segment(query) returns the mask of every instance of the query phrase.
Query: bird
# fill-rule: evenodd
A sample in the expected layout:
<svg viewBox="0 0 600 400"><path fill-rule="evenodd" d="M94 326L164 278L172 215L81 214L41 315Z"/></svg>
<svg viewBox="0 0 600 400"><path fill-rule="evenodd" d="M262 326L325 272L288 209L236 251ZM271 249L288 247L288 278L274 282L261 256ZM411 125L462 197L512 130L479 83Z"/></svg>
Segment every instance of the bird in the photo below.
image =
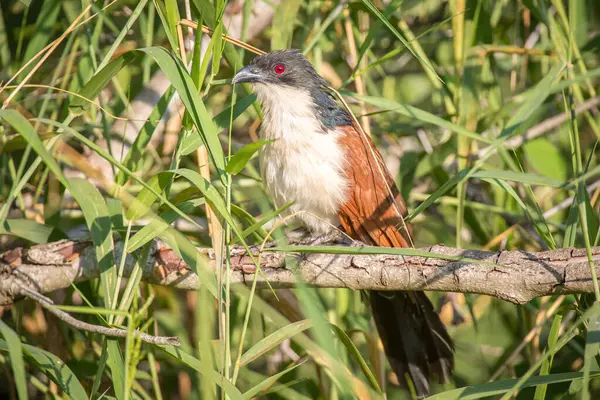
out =
<svg viewBox="0 0 600 400"><path fill-rule="evenodd" d="M318 74L312 64L298 49L276 50L258 56L236 73L232 80L233 84L250 83L262 107L263 117L258 135L267 143L261 147L259 157L261 175L268 194L278 207L292 203L288 210L315 238L326 236L338 229L351 238L373 246L404 248L411 246L411 227L405 222L407 207L393 179L372 139L364 133L347 108L338 103L326 81ZM421 398L430 395L430 381L436 378L441 384L451 380L454 357L454 344L425 292L411 291L370 291L367 296L371 311L388 360L399 381Z"/></svg>

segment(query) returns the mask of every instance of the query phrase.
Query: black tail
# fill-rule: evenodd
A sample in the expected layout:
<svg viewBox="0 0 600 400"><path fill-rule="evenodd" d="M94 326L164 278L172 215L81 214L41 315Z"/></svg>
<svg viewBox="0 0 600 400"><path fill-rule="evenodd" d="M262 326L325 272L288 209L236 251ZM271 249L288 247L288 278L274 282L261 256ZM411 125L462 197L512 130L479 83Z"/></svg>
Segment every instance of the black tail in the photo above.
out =
<svg viewBox="0 0 600 400"><path fill-rule="evenodd" d="M409 379L419 398L429 396L429 380L436 375L440 383L446 383L451 377L453 365L453 344L444 326L424 292L377 292L373 291L369 293L371 307L375 321L389 361L400 382L407 384Z"/></svg>

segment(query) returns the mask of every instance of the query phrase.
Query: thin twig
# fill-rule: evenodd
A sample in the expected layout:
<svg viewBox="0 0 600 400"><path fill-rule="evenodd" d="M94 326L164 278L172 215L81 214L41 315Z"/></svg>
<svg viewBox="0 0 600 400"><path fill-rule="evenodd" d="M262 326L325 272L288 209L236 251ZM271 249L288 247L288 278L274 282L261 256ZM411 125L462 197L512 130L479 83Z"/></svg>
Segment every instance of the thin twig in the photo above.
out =
<svg viewBox="0 0 600 400"><path fill-rule="evenodd" d="M544 218L549 218L551 217L560 211L571 206L575 198L575 195L573 195L564 200L560 203L544 212L543 215ZM600 180L599 180L587 186L587 190L590 195L595 189L600 188Z"/></svg>
<svg viewBox="0 0 600 400"><path fill-rule="evenodd" d="M518 227L522 225L519 223L515 223L496 236L491 240L484 246L483 245L482 250L489 250L496 246L501 240L505 238ZM560 203L548 210L543 213L543 217L547 219L553 216L564 209L569 207L572 205L576 195L573 195L564 200ZM589 185L587 188L588 193L591 193L595 189L600 188L600 180Z"/></svg>
<svg viewBox="0 0 600 400"><path fill-rule="evenodd" d="M258 55L262 55L266 53L266 52L239 40L225 34L222 34L222 39L228 42L252 52ZM195 29L198 29L198 23L185 19L180 19L179 24ZM213 30L204 25L200 26L201 31L211 36L215 33Z"/></svg>
<svg viewBox="0 0 600 400"><path fill-rule="evenodd" d="M21 285L22 294L27 297L37 302L55 316L65 322L77 329L93 333L97 333L105 336L125 338L128 336L128 331L123 329L106 327L87 323L79 320L73 317L69 314L57 308L51 299L33 290ZM180 342L178 337L153 336L136 330L132 334L147 343L159 345L170 345L179 346Z"/></svg>
<svg viewBox="0 0 600 400"><path fill-rule="evenodd" d="M554 57L557 56L555 52L548 50L544 50L532 49L525 47L508 46L496 45L479 45L481 46L472 47L470 51L483 57L491 53L501 53L513 55L547 56Z"/></svg>

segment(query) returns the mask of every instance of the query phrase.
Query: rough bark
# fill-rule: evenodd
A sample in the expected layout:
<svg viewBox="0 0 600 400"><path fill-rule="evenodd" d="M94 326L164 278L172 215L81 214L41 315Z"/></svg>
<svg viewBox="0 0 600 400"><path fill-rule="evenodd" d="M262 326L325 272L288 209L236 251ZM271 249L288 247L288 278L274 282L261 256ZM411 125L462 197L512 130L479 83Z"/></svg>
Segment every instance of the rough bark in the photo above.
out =
<svg viewBox="0 0 600 400"><path fill-rule="evenodd" d="M264 273L258 276L258 287L265 287L267 279L274 288L293 287L299 276L312 286L321 287L375 290L426 290L485 294L517 304L523 304L536 297L560 293L592 293L593 288L589 265L585 249L565 249L541 252L510 251L496 252L457 249L441 246L433 246L421 249L436 254L441 258L413 256L285 253L265 250L261 256L261 268ZM100 273L93 246L88 242L61 241L54 243L10 250L0 255L0 305L10 303L24 296L24 287L44 293L67 287L71 284L97 278ZM159 241L155 241L143 268L143 281L184 290L197 290L200 286L200 279L174 252ZM232 251L231 283L251 284L255 269L250 257L241 249L235 247ZM600 246L592 249L594 267L600 276ZM216 268L211 250L198 249L204 256L213 272ZM126 257L124 276L129 276L133 268L134 258L138 253ZM123 249L123 242L116 242L113 259L120 260ZM451 257L463 257L461 261L447 259Z"/></svg>

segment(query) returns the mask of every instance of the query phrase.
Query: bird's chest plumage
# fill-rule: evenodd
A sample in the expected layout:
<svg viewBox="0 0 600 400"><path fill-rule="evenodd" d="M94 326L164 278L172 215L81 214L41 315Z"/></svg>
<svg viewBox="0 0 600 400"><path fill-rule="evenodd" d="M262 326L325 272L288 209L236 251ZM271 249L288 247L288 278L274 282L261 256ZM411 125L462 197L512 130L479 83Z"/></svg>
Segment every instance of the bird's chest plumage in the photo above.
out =
<svg viewBox="0 0 600 400"><path fill-rule="evenodd" d="M327 232L339 224L338 213L347 196L348 180L343 171L345 161L342 149L338 143L340 135L335 129L325 133L313 113L303 109L304 96L295 96L293 101L282 101L277 104L263 100L264 119L261 126L261 138L274 141L262 147L260 156L261 172L267 191L278 207L294 202L288 212L303 222L307 228L317 234Z"/></svg>

